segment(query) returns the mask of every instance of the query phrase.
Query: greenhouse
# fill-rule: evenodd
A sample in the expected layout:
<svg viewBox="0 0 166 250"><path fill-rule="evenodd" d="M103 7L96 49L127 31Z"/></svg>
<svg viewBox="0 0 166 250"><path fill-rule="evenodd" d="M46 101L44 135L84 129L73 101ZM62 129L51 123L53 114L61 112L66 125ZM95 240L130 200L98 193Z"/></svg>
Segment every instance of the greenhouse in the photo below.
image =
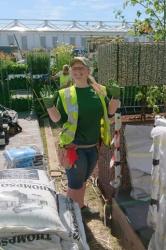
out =
<svg viewBox="0 0 166 250"><path fill-rule="evenodd" d="M4 20L0 19L0 46L9 45L17 45L16 38L18 42L20 47L20 48L24 50L28 50L34 48L44 48L49 49L53 48L59 44L64 43L71 44L78 48L86 49L86 38L92 38L98 36L119 36L123 37L128 41L140 40L144 41L148 39L143 36L142 38L134 37L129 35L128 31L131 25L132 24L123 24L120 22L115 22L89 21L76 21L54 20Z"/></svg>

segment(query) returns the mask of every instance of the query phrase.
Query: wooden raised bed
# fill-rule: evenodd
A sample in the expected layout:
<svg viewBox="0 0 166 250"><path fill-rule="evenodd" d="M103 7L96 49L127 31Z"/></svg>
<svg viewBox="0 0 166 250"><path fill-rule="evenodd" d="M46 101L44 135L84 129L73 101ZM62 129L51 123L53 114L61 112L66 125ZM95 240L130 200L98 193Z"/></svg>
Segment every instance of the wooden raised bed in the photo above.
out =
<svg viewBox="0 0 166 250"><path fill-rule="evenodd" d="M106 150L107 149L102 149L101 153L99 160L99 171L98 169L99 177L98 175L99 182L99 186L103 194L105 199L111 206L111 221L112 229L115 233L116 237L120 238L122 246L127 250L146 250L146 247L137 233L134 229L127 216L120 206L118 200L119 199L114 198L118 195L118 190L114 190L109 183L113 176L109 166L110 156L111 153ZM154 119L152 115L147 115L145 122L140 119L141 115L128 115L122 117L121 141L121 153L122 179L122 183L121 190L130 190L130 177L128 167L127 167L125 145L123 133L124 133L124 128L126 124L135 125L154 124ZM110 211L106 211L109 213L105 215L109 218ZM147 245L147 241L146 243L145 245Z"/></svg>
<svg viewBox="0 0 166 250"><path fill-rule="evenodd" d="M114 197L113 199L112 197L112 225L116 232L117 230L118 236L119 236L122 243L122 244L126 250L146 250L146 249L140 239L134 231L131 225L130 225L126 216L121 209L118 204Z"/></svg>

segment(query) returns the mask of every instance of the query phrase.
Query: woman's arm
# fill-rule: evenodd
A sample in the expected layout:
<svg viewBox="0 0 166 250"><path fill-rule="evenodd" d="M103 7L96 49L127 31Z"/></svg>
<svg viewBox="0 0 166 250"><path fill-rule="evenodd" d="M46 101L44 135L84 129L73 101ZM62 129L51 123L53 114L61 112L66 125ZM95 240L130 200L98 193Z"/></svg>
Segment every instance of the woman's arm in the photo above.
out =
<svg viewBox="0 0 166 250"><path fill-rule="evenodd" d="M120 100L111 98L110 102L109 100L108 109L108 114L111 116L113 116L118 108L120 107Z"/></svg>
<svg viewBox="0 0 166 250"><path fill-rule="evenodd" d="M56 123L59 121L60 121L61 117L60 113L56 107L55 106L51 106L53 107L47 108L47 111L51 120Z"/></svg>

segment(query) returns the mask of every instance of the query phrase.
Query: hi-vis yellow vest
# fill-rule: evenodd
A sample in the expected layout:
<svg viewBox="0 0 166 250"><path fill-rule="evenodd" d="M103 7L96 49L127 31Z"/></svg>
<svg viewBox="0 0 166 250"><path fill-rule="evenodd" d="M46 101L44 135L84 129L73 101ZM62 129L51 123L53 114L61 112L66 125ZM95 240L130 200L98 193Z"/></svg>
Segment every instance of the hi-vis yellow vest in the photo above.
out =
<svg viewBox="0 0 166 250"><path fill-rule="evenodd" d="M64 109L68 116L68 122L64 123L62 131L60 135L60 146L62 147L69 144L74 140L77 127L78 115L78 109L77 96L76 91L74 86L72 86L67 88L59 90L59 94L61 98L63 105ZM105 97L101 94L98 93L100 99L103 107L104 112L104 116L101 120L101 137L105 145L109 146L111 138L110 133L110 125L107 113L107 108L105 102ZM104 86L100 85L100 87L106 94L106 90Z"/></svg>
<svg viewBox="0 0 166 250"><path fill-rule="evenodd" d="M66 86L68 83L69 81L70 83L71 79L70 75L65 75L61 74L60 77L60 87Z"/></svg>

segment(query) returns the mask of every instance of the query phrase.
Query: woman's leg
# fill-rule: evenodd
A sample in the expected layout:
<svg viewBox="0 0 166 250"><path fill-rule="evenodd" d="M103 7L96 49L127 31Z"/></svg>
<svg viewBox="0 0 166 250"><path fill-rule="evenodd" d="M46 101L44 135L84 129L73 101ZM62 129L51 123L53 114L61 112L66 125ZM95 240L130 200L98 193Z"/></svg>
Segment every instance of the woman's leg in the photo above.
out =
<svg viewBox="0 0 166 250"><path fill-rule="evenodd" d="M97 165L98 157L98 151L97 147L95 147L87 149L87 166L88 164L87 170L86 180L85 178L86 181L90 176Z"/></svg>
<svg viewBox="0 0 166 250"><path fill-rule="evenodd" d="M77 149L78 159L75 164L76 165L71 168L66 170L66 172L68 180L68 185L67 196L78 203L81 209L84 205L84 201L85 191L86 187L85 178L87 174L87 161L86 157L85 150L81 149Z"/></svg>
<svg viewBox="0 0 166 250"><path fill-rule="evenodd" d="M80 208L82 208L84 205L84 200L86 185L86 183L84 183L82 187L83 188L77 189L73 189L69 187L68 188L67 192L67 196L71 198L73 200L78 203Z"/></svg>
<svg viewBox="0 0 166 250"><path fill-rule="evenodd" d="M92 147L94 148L82 149L78 149L77 152L78 156L78 160L76 161L75 166L67 170L66 171L67 176L68 180L68 185L67 196L78 203L80 207L81 208L85 206L84 201L86 186L86 180L88 179L96 165L98 158L98 152L96 147Z"/></svg>

